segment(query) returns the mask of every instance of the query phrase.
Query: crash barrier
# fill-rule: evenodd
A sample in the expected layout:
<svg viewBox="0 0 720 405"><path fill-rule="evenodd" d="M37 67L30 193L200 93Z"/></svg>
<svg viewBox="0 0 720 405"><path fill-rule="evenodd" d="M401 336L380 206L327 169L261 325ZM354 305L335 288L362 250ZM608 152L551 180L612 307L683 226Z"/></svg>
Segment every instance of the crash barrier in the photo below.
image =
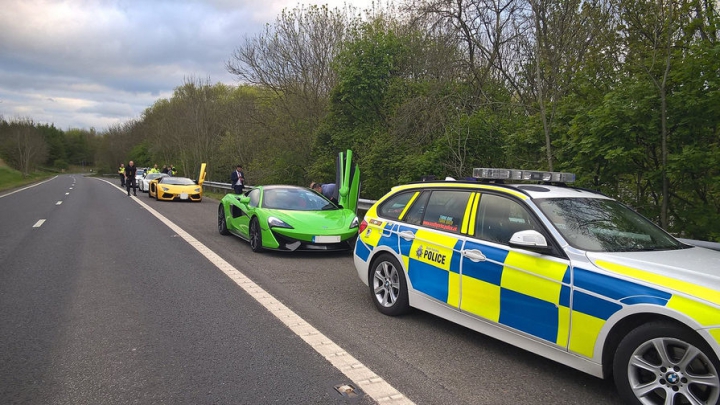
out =
<svg viewBox="0 0 720 405"><path fill-rule="evenodd" d="M720 251L720 243L687 239L681 238L677 238L684 243L713 250ZM358 213L364 216L364 214L377 200L362 199L358 199L358 211L363 211ZM204 187L209 187L226 190L233 190L231 184L205 181L203 184ZM246 186L246 189L251 189L254 187Z"/></svg>

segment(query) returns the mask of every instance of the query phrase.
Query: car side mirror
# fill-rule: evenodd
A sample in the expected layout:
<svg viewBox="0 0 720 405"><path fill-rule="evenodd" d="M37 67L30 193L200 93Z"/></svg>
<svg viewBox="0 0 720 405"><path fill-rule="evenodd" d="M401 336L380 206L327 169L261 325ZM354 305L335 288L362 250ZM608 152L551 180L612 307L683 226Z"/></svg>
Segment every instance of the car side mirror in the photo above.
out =
<svg viewBox="0 0 720 405"><path fill-rule="evenodd" d="M520 248L542 253L546 253L552 249L548 244L546 239L540 232L533 230L525 230L514 233L510 239L509 243L511 247Z"/></svg>
<svg viewBox="0 0 720 405"><path fill-rule="evenodd" d="M240 197L239 196L238 200L240 203L247 204L250 202L250 197L248 196L244 196L244 195Z"/></svg>

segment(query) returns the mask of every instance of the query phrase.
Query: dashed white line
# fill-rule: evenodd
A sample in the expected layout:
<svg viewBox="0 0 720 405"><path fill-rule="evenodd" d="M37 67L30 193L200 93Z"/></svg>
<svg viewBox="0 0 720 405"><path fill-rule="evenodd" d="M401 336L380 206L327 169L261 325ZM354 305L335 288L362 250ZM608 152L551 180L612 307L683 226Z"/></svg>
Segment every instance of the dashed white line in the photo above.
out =
<svg viewBox="0 0 720 405"><path fill-rule="evenodd" d="M62 203L62 201L57 201L56 205L61 205Z"/></svg>
<svg viewBox="0 0 720 405"><path fill-rule="evenodd" d="M382 378L376 374L315 328L223 259L178 226L140 200L133 199L151 213L204 256L238 285L314 349L336 368L357 384L357 386L378 403L385 404L414 405L415 404ZM113 185L109 181L101 180Z"/></svg>
<svg viewBox="0 0 720 405"><path fill-rule="evenodd" d="M66 191L65 195L69 195L71 193L67 192Z"/></svg>
<svg viewBox="0 0 720 405"><path fill-rule="evenodd" d="M38 228L47 220L43 219L41 219L37 221L33 226L33 228Z"/></svg>

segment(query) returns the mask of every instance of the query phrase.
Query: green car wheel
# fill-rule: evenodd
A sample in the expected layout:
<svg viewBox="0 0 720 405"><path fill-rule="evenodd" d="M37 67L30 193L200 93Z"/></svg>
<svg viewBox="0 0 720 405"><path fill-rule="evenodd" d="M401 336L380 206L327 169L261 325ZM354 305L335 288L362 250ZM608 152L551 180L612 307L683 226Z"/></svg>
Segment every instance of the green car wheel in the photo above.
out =
<svg viewBox="0 0 720 405"><path fill-rule="evenodd" d="M261 252L263 250L262 243L262 236L260 227L259 222L255 216L251 221L250 226L250 245L252 250L257 253Z"/></svg>

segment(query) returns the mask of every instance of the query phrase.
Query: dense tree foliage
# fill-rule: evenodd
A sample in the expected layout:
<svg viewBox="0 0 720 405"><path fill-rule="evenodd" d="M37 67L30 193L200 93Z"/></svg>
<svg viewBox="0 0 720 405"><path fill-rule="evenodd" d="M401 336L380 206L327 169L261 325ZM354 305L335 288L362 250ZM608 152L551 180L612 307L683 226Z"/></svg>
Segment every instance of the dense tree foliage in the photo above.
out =
<svg viewBox="0 0 720 405"><path fill-rule="evenodd" d="M303 6L285 11L259 35L245 39L228 58L227 67L242 83L236 87L189 78L167 99L160 99L135 120L113 126L99 134L58 130L30 124L45 142L43 161L51 164L95 160L111 171L118 163L132 158L140 165L175 164L185 176L195 177L201 162L208 162L210 180L226 182L234 164L243 163L250 184L286 183L297 184L334 180L336 153L352 148L363 172L363 198L377 199L393 186L429 175L470 177L473 167L509 167L571 171L577 174L579 185L595 189L620 199L678 236L720 241L720 124L720 58L718 2L699 0L408 0L367 10ZM3 134L5 152L11 138ZM11 126L3 121L2 134Z"/></svg>

